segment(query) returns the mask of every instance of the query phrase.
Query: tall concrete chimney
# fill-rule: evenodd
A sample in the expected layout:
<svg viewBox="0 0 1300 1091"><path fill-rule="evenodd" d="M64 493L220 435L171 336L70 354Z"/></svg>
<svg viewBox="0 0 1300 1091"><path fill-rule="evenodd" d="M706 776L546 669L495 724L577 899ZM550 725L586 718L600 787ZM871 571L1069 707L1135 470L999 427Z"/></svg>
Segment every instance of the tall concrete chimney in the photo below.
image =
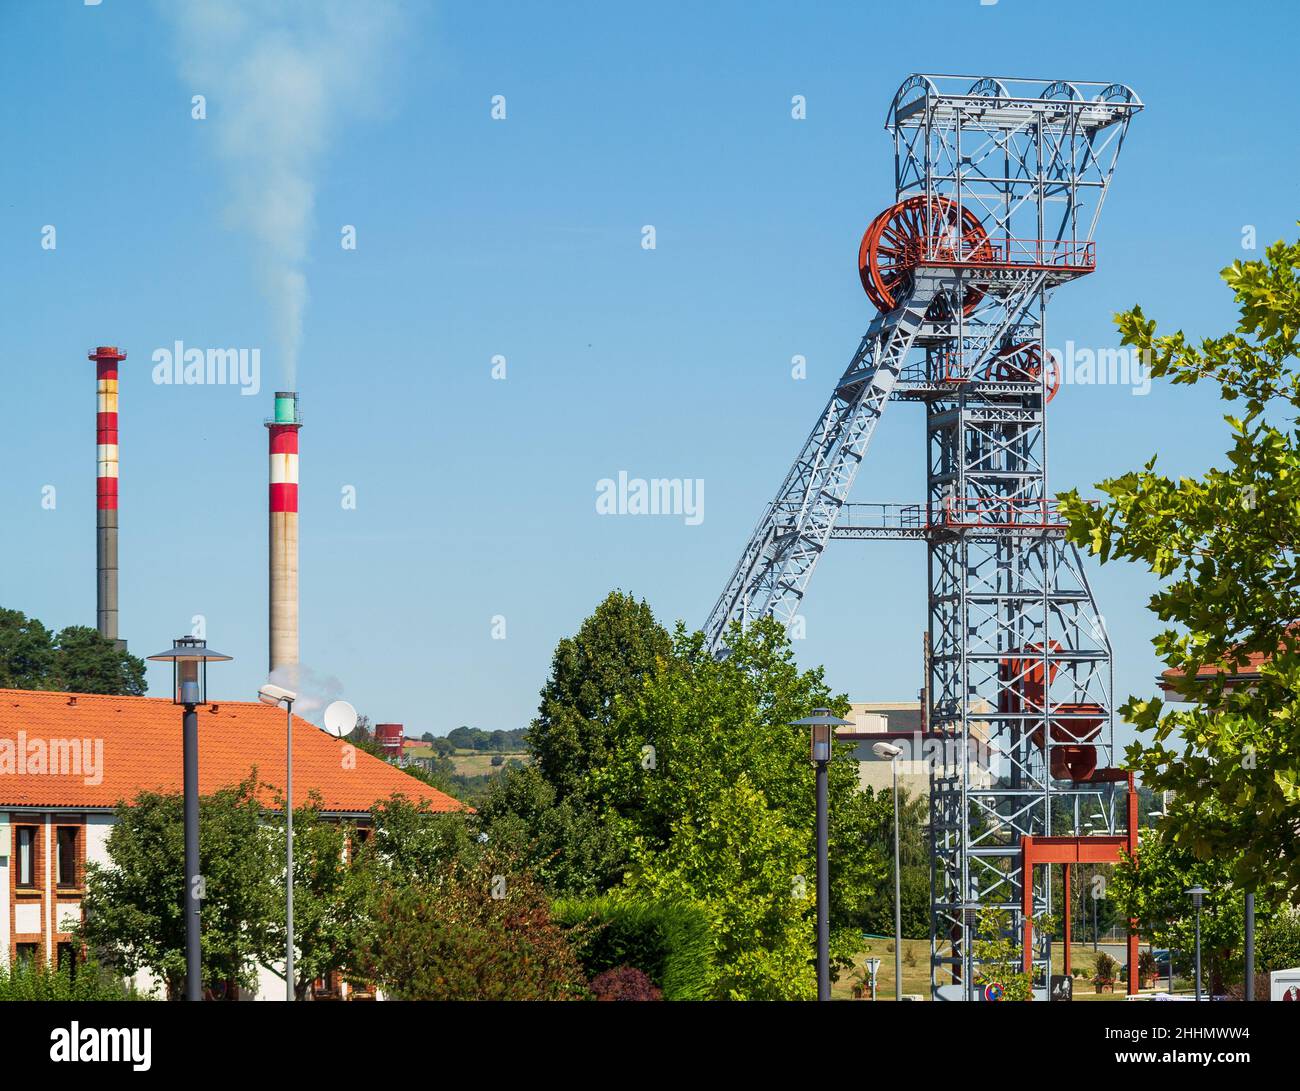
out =
<svg viewBox="0 0 1300 1091"><path fill-rule="evenodd" d="M299 661L299 574L298 509L299 453L298 432L301 426L297 392L276 392L274 398L274 417L266 422L269 434L269 672L284 670L287 680L293 681Z"/></svg>
<svg viewBox="0 0 1300 1091"><path fill-rule="evenodd" d="M88 359L97 363L97 628L102 637L118 642L118 489L119 467L118 430L118 365L127 355L114 346L100 346L88 353Z"/></svg>

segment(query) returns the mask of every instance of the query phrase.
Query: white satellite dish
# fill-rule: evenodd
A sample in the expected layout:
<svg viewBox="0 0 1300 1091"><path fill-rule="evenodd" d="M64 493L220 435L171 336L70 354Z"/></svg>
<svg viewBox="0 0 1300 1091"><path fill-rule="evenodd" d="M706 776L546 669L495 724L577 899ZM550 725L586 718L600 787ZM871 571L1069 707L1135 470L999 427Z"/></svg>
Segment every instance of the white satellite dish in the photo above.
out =
<svg viewBox="0 0 1300 1091"><path fill-rule="evenodd" d="M323 718L325 729L336 738L342 738L350 734L356 727L358 715L354 707L347 701L339 700L333 702L325 709Z"/></svg>

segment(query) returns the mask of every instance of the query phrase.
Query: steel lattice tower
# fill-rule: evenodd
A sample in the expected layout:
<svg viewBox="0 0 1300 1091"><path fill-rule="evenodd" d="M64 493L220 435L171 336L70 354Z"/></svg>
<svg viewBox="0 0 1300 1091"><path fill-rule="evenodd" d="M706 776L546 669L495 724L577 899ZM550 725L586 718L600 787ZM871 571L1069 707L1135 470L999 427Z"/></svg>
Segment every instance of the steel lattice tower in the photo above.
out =
<svg viewBox="0 0 1300 1091"><path fill-rule="evenodd" d="M729 626L769 614L788 626L795 618L818 560L830 539L917 539L927 543L929 566L929 656L924 714L931 765L932 910L931 977L935 997L969 999L975 974L970 942L978 909L1004 907L1019 926L1022 895L1021 838L1053 834L1053 825L1099 816L1110 834L1116 827L1111 650L1078 553L1068 543L1046 485L1046 409L1062 379L1044 341L1046 301L1056 287L1095 269L1094 231L1129 121L1143 106L1131 89L1118 85L914 74L902 83L885 122L894 141L896 202L869 225L858 254L862 285L879 310L776 496L759 522L704 628L713 651L722 652ZM923 504L850 504L848 495L879 418L890 401L920 402L926 411L927 491ZM1035 914L1051 910L1050 880L1032 893Z"/></svg>

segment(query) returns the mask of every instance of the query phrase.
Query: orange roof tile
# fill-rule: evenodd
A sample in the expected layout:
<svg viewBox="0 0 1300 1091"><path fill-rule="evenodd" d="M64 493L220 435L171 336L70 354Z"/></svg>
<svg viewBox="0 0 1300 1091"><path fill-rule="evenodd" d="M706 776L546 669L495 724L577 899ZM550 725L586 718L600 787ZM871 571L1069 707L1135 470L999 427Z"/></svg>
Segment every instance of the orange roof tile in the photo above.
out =
<svg viewBox="0 0 1300 1091"><path fill-rule="evenodd" d="M182 710L169 699L0 689L0 806L111 807L143 791L180 791L182 783ZM396 793L413 801L426 800L437 812L467 809L462 803L388 764L333 737L302 718L294 716L294 803L301 806L315 788L326 811L361 813ZM220 701L199 707L199 784L202 795L239 783L256 767L264 801L270 804L285 781L285 716L281 710L258 703ZM39 739L47 751L52 740L89 740L93 749L103 742L98 778L67 768L42 774L31 769L32 744ZM20 770L12 764L21 740L26 743L30 762Z"/></svg>
<svg viewBox="0 0 1300 1091"><path fill-rule="evenodd" d="M1251 652L1246 654L1244 664L1238 665L1231 656L1219 663L1208 663L1201 666L1195 676L1198 681L1207 681L1219 675L1223 675L1228 683L1259 680L1260 668L1273 657L1269 652ZM1184 677L1183 672L1175 667L1161 672L1159 684L1166 693L1178 692L1178 687ZM1300 622L1292 622L1286 627L1289 631L1300 632ZM1285 650L1285 644L1279 644L1279 648Z"/></svg>

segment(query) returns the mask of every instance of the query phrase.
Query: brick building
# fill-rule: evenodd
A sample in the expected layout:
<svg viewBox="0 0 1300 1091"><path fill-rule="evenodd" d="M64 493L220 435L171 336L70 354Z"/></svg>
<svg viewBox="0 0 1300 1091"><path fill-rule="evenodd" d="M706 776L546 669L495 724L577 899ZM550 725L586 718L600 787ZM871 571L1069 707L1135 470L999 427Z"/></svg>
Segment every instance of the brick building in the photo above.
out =
<svg viewBox="0 0 1300 1091"><path fill-rule="evenodd" d="M69 924L80 919L87 862L109 864L106 845L116 806L143 791L180 792L182 783L181 710L168 699L0 689L0 958L9 961L40 956L52 961L73 947ZM460 802L296 717L294 725L294 804L303 805L313 791L320 795L323 812L334 818L364 822L372 805L398 794L445 812L463 809ZM285 782L285 716L281 710L258 703L215 701L199 707L199 781L201 795L238 784L256 769L263 800L270 808ZM259 975L258 998L282 999L283 980L268 969Z"/></svg>

